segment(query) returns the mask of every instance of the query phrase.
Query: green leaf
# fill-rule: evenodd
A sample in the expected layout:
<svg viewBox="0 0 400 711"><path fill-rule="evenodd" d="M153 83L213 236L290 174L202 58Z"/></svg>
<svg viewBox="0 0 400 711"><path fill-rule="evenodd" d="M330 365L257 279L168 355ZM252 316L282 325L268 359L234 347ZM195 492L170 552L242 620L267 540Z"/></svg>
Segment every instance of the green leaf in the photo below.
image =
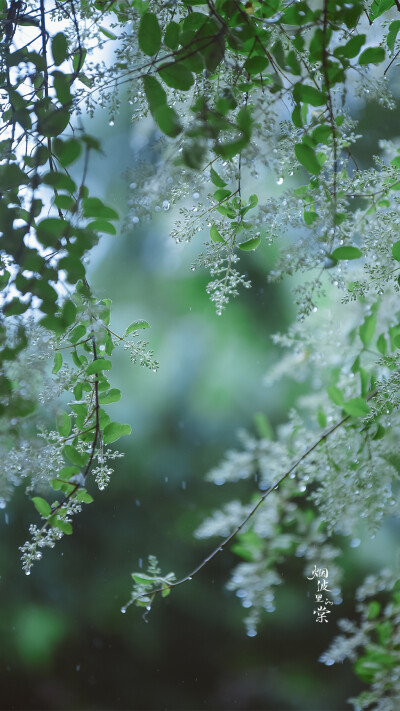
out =
<svg viewBox="0 0 400 711"><path fill-rule="evenodd" d="M146 321L142 319L138 319L130 324L126 330L125 332L125 336L126 336L135 331L138 330L150 328L150 324Z"/></svg>
<svg viewBox="0 0 400 711"><path fill-rule="evenodd" d="M392 247L392 254L393 258L397 261L400 261L400 240L396 242L395 242Z"/></svg>
<svg viewBox="0 0 400 711"><path fill-rule="evenodd" d="M225 187L227 183L219 176L215 170L211 167L210 170L210 174L211 180L213 184L220 188L224 188Z"/></svg>
<svg viewBox="0 0 400 711"><path fill-rule="evenodd" d="M182 132L182 125L180 122L177 112L171 107L165 104L166 105L161 105L156 108L153 115L156 122L162 132L169 137L174 138Z"/></svg>
<svg viewBox="0 0 400 711"><path fill-rule="evenodd" d="M66 235L69 228L70 223L66 220L59 218L44 218L37 226L37 238L43 246L55 246L60 238Z"/></svg>
<svg viewBox="0 0 400 711"><path fill-rule="evenodd" d="M247 59L244 64L244 69L251 75L262 73L268 65L270 60L265 56L255 56Z"/></svg>
<svg viewBox="0 0 400 711"><path fill-rule="evenodd" d="M274 436L273 430L269 421L266 415L262 412L257 412L254 416L254 421L257 434L259 438L264 439L272 440Z"/></svg>
<svg viewBox="0 0 400 711"><path fill-rule="evenodd" d="M359 65L376 64L381 62L385 60L385 51L383 47L369 47L361 54L358 60Z"/></svg>
<svg viewBox="0 0 400 711"><path fill-rule="evenodd" d="M70 114L68 110L64 109L53 109L38 117L38 131L47 137L55 137L62 133L66 128L70 119Z"/></svg>
<svg viewBox="0 0 400 711"><path fill-rule="evenodd" d="M44 175L42 178L43 183L52 187L58 190L64 190L70 193L74 193L76 189L76 184L69 176L64 173L59 172L54 170Z"/></svg>
<svg viewBox="0 0 400 711"><path fill-rule="evenodd" d="M327 392L329 397L333 403L341 407L344 401L344 397L341 391L337 386L333 385L332 385L327 388Z"/></svg>
<svg viewBox="0 0 400 711"><path fill-rule="evenodd" d="M105 444L109 444L114 442L121 437L126 435L130 435L132 430L130 426L126 424L122 424L114 422L107 425L104 430L103 436Z"/></svg>
<svg viewBox="0 0 400 711"><path fill-rule="evenodd" d="M177 90L186 91L190 89L194 82L193 74L188 68L181 64L175 63L161 66L158 70L160 76L165 83L170 87Z"/></svg>
<svg viewBox="0 0 400 711"><path fill-rule="evenodd" d="M97 374L105 370L112 370L112 364L109 360L102 358L98 358L94 360L87 366L86 371L87 375Z"/></svg>
<svg viewBox="0 0 400 711"><path fill-rule="evenodd" d="M318 214L313 210L309 210L307 211L305 210L303 214L304 218L304 221L307 226L311 226L318 218Z"/></svg>
<svg viewBox="0 0 400 711"><path fill-rule="evenodd" d="M359 53L362 47L366 40L366 34L361 34L353 37L343 46L337 47L334 51L334 55L338 57L343 57L349 59L356 57Z"/></svg>
<svg viewBox="0 0 400 711"><path fill-rule="evenodd" d="M86 334L86 328L83 324L79 324L72 330L68 336L68 340L72 343L75 344L83 338Z"/></svg>
<svg viewBox="0 0 400 711"><path fill-rule="evenodd" d="M371 343L375 330L377 320L375 315L371 314L365 318L364 322L359 328L359 332L360 338L364 346L367 347Z"/></svg>
<svg viewBox="0 0 400 711"><path fill-rule="evenodd" d="M117 212L113 209L105 205L99 198L95 197L89 197L82 200L83 213L84 217L88 218L93 217L108 220L118 220L119 216Z"/></svg>
<svg viewBox="0 0 400 711"><path fill-rule="evenodd" d="M321 166L316 155L315 151L309 146L303 143L299 143L295 145L295 152L297 160L304 166L309 173L316 175L318 175L321 170Z"/></svg>
<svg viewBox="0 0 400 711"><path fill-rule="evenodd" d="M19 315L23 314L29 307L29 303L25 303L21 302L18 298L14 298L3 306L3 311L6 316L10 316Z"/></svg>
<svg viewBox="0 0 400 711"><path fill-rule="evenodd" d="M56 352L54 356L54 365L52 371L53 375L54 374L58 373L62 366L63 360L61 353L57 352Z"/></svg>
<svg viewBox="0 0 400 711"><path fill-rule="evenodd" d="M368 610L368 619L370 620L375 619L377 618L379 614L381 609L381 605L378 601L374 600L369 603Z"/></svg>
<svg viewBox="0 0 400 711"><path fill-rule="evenodd" d="M142 52L149 56L154 56L159 50L161 46L161 31L157 17L153 12L145 12L142 16L140 20L138 32L138 38L139 46Z"/></svg>
<svg viewBox="0 0 400 711"><path fill-rule="evenodd" d="M85 488L79 488L79 490L77 491L75 499L80 502L82 502L88 504L92 503L94 500L92 496L87 492Z"/></svg>
<svg viewBox="0 0 400 711"><path fill-rule="evenodd" d="M51 44L51 50L53 57L54 62L57 67L64 62L68 55L68 44L66 36L62 32L58 32L52 39Z"/></svg>
<svg viewBox="0 0 400 711"><path fill-rule="evenodd" d="M220 234L214 223L210 228L210 236L211 240L215 243L223 243L225 244L226 242L222 236Z"/></svg>
<svg viewBox="0 0 400 711"><path fill-rule="evenodd" d="M33 497L32 500L36 509L40 515L44 518L47 518L51 513L51 507L47 501L40 497Z"/></svg>
<svg viewBox="0 0 400 711"><path fill-rule="evenodd" d="M131 576L135 583L139 585L144 585L148 587L154 585L154 583L159 579L156 577L147 575L143 573L132 573Z"/></svg>
<svg viewBox="0 0 400 711"><path fill-rule="evenodd" d="M7 164L0 165L0 190L5 191L17 188L21 185L28 183L28 177L20 168L16 163L11 163Z"/></svg>
<svg viewBox="0 0 400 711"><path fill-rule="evenodd" d="M214 193L214 198L219 202L221 202L227 198L231 195L231 191L228 189L222 188L218 188Z"/></svg>
<svg viewBox="0 0 400 711"><path fill-rule="evenodd" d="M380 334L380 335L377 340L377 346L378 350L382 355L386 355L387 351L387 343L384 334Z"/></svg>
<svg viewBox="0 0 400 711"><path fill-rule="evenodd" d="M357 397L343 403L343 408L348 415L355 417L364 417L371 411L367 403L363 398Z"/></svg>
<svg viewBox="0 0 400 711"><path fill-rule="evenodd" d="M99 394L99 402L101 405L108 404L119 401L121 398L121 391L115 388Z"/></svg>
<svg viewBox="0 0 400 711"><path fill-rule="evenodd" d="M101 25L99 25L99 29L102 34L109 39L114 40L116 40L118 36L109 29Z"/></svg>
<svg viewBox="0 0 400 711"><path fill-rule="evenodd" d="M374 20L385 12L392 8L395 4L395 0L373 0L371 7L370 16L370 20L372 21Z"/></svg>
<svg viewBox="0 0 400 711"><path fill-rule="evenodd" d="M62 166L66 167L75 161L80 156L82 149L81 143L76 139L63 140L59 138L55 138L52 142L52 147L54 152L57 156Z"/></svg>
<svg viewBox="0 0 400 711"><path fill-rule="evenodd" d="M0 274L0 290L3 290L7 285L9 281L10 277L10 272L4 270L2 274Z"/></svg>
<svg viewBox="0 0 400 711"><path fill-rule="evenodd" d="M51 520L51 526L57 528L62 531L66 534L69 535L73 533L73 531L72 524L62 519L54 517L55 518Z"/></svg>
<svg viewBox="0 0 400 711"><path fill-rule="evenodd" d="M394 20L389 26L389 32L386 39L387 41L388 48L392 51L393 51L394 47L400 27L400 20Z"/></svg>
<svg viewBox="0 0 400 711"><path fill-rule="evenodd" d="M334 250L330 256L336 261L341 260L349 260L361 258L363 256L362 252L358 248L351 246L341 246Z"/></svg>
<svg viewBox="0 0 400 711"><path fill-rule="evenodd" d="M77 310L76 306L73 301L69 300L64 302L62 309L61 317L63 325L67 328L73 324L76 318Z"/></svg>
<svg viewBox="0 0 400 711"><path fill-rule="evenodd" d="M86 49L81 48L76 51L73 56L72 62L74 71L78 73L82 70L87 53Z"/></svg>
<svg viewBox="0 0 400 711"><path fill-rule="evenodd" d="M146 97L149 107L150 111L153 115L158 107L167 105L167 96L165 91L158 80L154 76L148 75L143 76L143 84Z"/></svg>
<svg viewBox="0 0 400 711"><path fill-rule="evenodd" d="M72 423L71 418L66 412L62 412L57 415L56 420L56 425L58 433L63 437L67 437L70 433L72 428Z"/></svg>
<svg viewBox="0 0 400 711"><path fill-rule="evenodd" d="M175 50L179 46L180 26L177 22L171 21L167 26L165 31L164 40L164 44L170 49Z"/></svg>
<svg viewBox="0 0 400 711"><path fill-rule="evenodd" d="M315 107L317 107L325 104L327 100L326 94L312 86L306 85L301 83L297 83L294 87L293 92L293 97L296 102L301 102L309 104Z"/></svg>
<svg viewBox="0 0 400 711"><path fill-rule="evenodd" d="M79 467L85 466L86 460L86 456L77 451L77 449L71 445L66 444L62 449L63 455L67 457L71 463Z"/></svg>
<svg viewBox="0 0 400 711"><path fill-rule="evenodd" d="M107 234L116 235L117 233L115 226L109 222L105 220L96 220L89 223L88 228L95 231L95 232Z"/></svg>
<svg viewBox="0 0 400 711"><path fill-rule="evenodd" d="M261 241L261 240L260 236L257 236L239 244L239 248L243 251L254 251L259 245Z"/></svg>

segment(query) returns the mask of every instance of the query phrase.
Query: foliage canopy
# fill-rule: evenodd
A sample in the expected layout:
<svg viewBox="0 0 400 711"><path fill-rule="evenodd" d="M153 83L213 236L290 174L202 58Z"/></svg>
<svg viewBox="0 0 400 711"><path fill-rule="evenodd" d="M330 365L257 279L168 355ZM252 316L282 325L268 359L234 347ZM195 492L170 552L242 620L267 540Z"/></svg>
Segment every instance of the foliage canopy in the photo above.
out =
<svg viewBox="0 0 400 711"><path fill-rule="evenodd" d="M91 154L102 150L98 139L84 130L82 116L101 105L109 111L111 125L120 106L123 85L135 120L149 114L159 131L158 159L133 175L127 224L134 225L154 210L167 210L195 185L203 191L194 211L183 204L172 234L176 241L187 241L205 229L208 237L193 268L207 268L212 276L207 290L219 316L242 287L250 288L245 266L255 250L278 249L280 255L268 278L297 275L293 292L299 318L288 334L275 337L291 354L280 364L281 373L312 374L316 385L308 407L300 407L274 436L263 417L258 420L259 438L245 436L241 452L231 452L209 477L218 484L256 476L261 493L248 506L234 500L202 524L196 535L226 537L197 569L176 583L173 574L163 575L153 557L147 573L133 573L132 602L149 608L157 592L164 596L195 573L235 538L233 550L243 559L228 584L248 609L247 630L253 635L262 610L272 611L279 564L289 555L305 556L307 570L316 559L329 566L334 600L340 601L338 550L331 542L333 534L358 535L363 520L372 536L386 517L398 514L400 460L398 451L400 315L398 309L400 246L399 224L400 150L386 140L365 169L358 165L354 95L394 109L397 98L389 90L400 50L397 0L294 2L284 0L110 1L28 2L0 0L1 41L2 129L0 175L1 286L0 348L3 469L0 482L1 503L5 507L15 486L23 482L42 522L30 525L30 539L21 547L24 572L65 534L71 534L74 515L93 500L86 487L91 474L102 491L110 480L113 459L121 455L109 446L131 431L129 425L111 421L106 408L122 396L109 380L114 348L122 345L133 361L157 371L158 364L142 333L150 325L139 317L120 335L111 330L111 300L94 296L87 277L88 255L103 234L115 235L119 214L87 188ZM398 617L400 601L399 570L368 579L358 592L360 624L343 621L343 632L323 658L327 665L350 657L360 678L372 686L354 702L356 708L396 709L400 698ZM69 393L69 408L59 412L53 429L33 433L38 406L65 392ZM310 326L325 295L336 303L332 323L320 320L316 333ZM269 181L281 187L275 197L257 188Z"/></svg>

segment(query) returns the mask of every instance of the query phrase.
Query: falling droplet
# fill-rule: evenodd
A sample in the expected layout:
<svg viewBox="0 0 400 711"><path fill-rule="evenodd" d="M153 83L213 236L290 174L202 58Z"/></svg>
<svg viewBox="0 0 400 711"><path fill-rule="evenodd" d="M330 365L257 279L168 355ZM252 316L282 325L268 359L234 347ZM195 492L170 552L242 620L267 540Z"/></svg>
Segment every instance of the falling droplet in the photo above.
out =
<svg viewBox="0 0 400 711"><path fill-rule="evenodd" d="M111 127L114 126L114 120L110 120L109 122L109 126Z"/></svg>
<svg viewBox="0 0 400 711"><path fill-rule="evenodd" d="M283 176L279 177L277 181L276 181L278 185L281 185L283 182L283 177L281 177Z"/></svg>
<svg viewBox="0 0 400 711"><path fill-rule="evenodd" d="M255 628L249 628L247 631L247 636L251 637L255 637L257 634L257 632Z"/></svg>
<svg viewBox="0 0 400 711"><path fill-rule="evenodd" d="M359 538L355 538L350 541L350 547L355 548L359 546L361 542Z"/></svg>

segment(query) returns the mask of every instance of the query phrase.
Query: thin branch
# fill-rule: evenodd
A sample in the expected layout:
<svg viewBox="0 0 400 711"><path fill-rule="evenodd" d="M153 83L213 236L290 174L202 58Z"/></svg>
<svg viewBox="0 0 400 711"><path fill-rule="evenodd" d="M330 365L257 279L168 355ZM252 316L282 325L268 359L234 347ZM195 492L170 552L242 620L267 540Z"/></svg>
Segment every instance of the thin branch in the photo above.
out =
<svg viewBox="0 0 400 711"><path fill-rule="evenodd" d="M215 548L204 558L200 564L187 575L175 582L168 583L168 587L172 589L189 581L203 568L237 536L244 527L251 519L267 498L287 477L298 468L301 463L322 443L326 441L332 434L351 418L351 415L346 415L329 429L297 459L291 467L271 486L266 490L239 525ZM144 592L129 601L124 607L127 607L144 597L152 597L164 591L166 587ZM366 401L370 400L379 392L375 390L366 397Z"/></svg>

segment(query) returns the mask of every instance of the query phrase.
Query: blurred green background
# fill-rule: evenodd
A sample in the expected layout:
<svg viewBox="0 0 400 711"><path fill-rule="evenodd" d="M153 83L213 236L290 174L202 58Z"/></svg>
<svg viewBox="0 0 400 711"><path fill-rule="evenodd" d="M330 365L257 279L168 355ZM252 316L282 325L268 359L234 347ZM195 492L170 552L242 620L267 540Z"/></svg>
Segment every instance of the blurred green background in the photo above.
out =
<svg viewBox="0 0 400 711"><path fill-rule="evenodd" d="M132 606L124 616L119 611L130 595L130 573L140 568L150 554L157 554L164 573L174 569L179 578L189 572L212 549L212 542L196 541L192 533L208 513L235 496L247 501L254 491L250 482L217 487L205 482L205 473L219 462L227 448L237 447L237 430L242 426L254 432L254 412L265 412L273 426L285 420L291 406L308 385L285 381L271 389L261 386L263 377L279 356L269 339L272 332L284 331L295 316L290 293L286 284L268 285L267 276L271 256L266 249L243 257L253 288L242 292L221 317L217 317L205 291L209 275L189 268L200 247L200 234L193 245L177 245L168 237L172 216L163 212L124 235L105 238L93 256L92 282L99 296L113 299L113 327L118 333L136 318L150 321L149 339L161 366L157 375L131 363L123 350L116 355L111 386L123 387L123 401L110 407L119 421L131 423L134 435L118 443L127 456L117 462L116 473L103 494L92 483L88 486L96 501L77 518L74 534L47 553L28 579L20 569L18 547L24 542L34 511L21 489L9 507L0 512L1 547L0 556L0 709L59 710L117 709L183 711L202 709L333 711L349 708L345 700L361 690L348 664L326 668L317 661L336 632L336 619L353 615L353 591L365 573L378 564L386 539L378 538L345 555L344 602L335 609L328 626L313 623L310 583L303 576L303 560L288 561L282 572L285 580L278 593L276 613L266 615L256 637L247 638L242 621L244 612L237 599L223 588L237 557L228 551L219 556L191 582L180 587L164 601L157 600L148 618ZM97 117L91 131L103 133L104 155L92 158L93 189L124 213L128 195L122 172L134 168L137 155L130 147L134 130L124 112L111 129Z"/></svg>

